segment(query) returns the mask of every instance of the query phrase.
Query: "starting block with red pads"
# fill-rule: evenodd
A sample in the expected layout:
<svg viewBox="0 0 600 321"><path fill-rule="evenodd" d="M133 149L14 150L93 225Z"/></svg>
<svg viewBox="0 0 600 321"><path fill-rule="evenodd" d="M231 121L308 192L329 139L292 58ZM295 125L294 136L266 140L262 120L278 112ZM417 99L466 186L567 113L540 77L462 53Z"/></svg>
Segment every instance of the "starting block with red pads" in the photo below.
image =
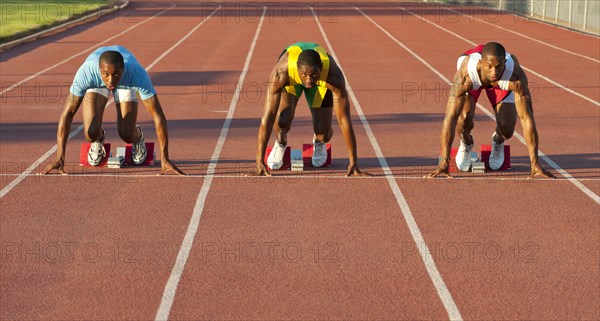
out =
<svg viewBox="0 0 600 321"><path fill-rule="evenodd" d="M481 161L485 163L485 168L490 171L489 163L489 159L491 152L491 148L492 150L491 144L486 144L488 145L481 145ZM501 170L507 170L511 168L510 153L510 145L505 144L504 147L504 162L500 168L498 169Z"/></svg>
<svg viewBox="0 0 600 321"><path fill-rule="evenodd" d="M459 172L459 171L456 164L456 160L455 160L458 149L457 147L453 147L455 148L451 148L449 164L449 173L454 173Z"/></svg>
<svg viewBox="0 0 600 321"><path fill-rule="evenodd" d="M459 172L459 171L456 164L456 155L458 151L458 147L453 147L455 148L451 148L450 154L449 167L449 173L455 173ZM471 150L471 155L470 155L472 162L476 161L477 156L476 152L472 151Z"/></svg>
<svg viewBox="0 0 600 321"><path fill-rule="evenodd" d="M147 156L145 162L138 166L150 166L154 165L154 160L155 156L154 149L154 143L152 142L147 142L146 144L145 142L147 152ZM124 166L125 165L134 165L132 157L132 146L131 144L127 144L125 148Z"/></svg>
<svg viewBox="0 0 600 321"><path fill-rule="evenodd" d="M313 144L303 144L303 148L302 153L304 166L307 167L313 167L312 162L313 148ZM332 159L331 150L331 144L326 144L327 155L327 159L324 165L322 166L330 166L331 164Z"/></svg>
<svg viewBox="0 0 600 321"><path fill-rule="evenodd" d="M93 166L89 164L88 159L88 153L92 143L90 142L82 142L80 151L79 164L80 166L87 167L91 167ZM107 142L104 146L106 153L105 157L103 157L99 164L94 167L102 167L106 165L109 157L110 155L110 150L111 144Z"/></svg>
<svg viewBox="0 0 600 321"><path fill-rule="evenodd" d="M281 168L279 170L291 169L291 146L286 146L285 152L284 153L283 164ZM267 161L269 154L270 154L273 147L271 146L267 146L264 159L265 164L267 164L267 169L272 170L268 165Z"/></svg>

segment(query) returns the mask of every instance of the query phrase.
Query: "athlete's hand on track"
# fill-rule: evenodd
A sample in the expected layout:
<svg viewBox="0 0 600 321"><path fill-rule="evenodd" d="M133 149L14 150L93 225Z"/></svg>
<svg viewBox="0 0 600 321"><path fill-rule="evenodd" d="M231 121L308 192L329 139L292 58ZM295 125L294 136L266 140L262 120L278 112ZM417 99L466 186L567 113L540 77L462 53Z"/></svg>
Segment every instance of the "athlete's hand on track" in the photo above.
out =
<svg viewBox="0 0 600 321"><path fill-rule="evenodd" d="M44 169L44 170L40 172L40 174L45 175L56 169L60 174L64 175L68 174L64 171L64 160L59 160L47 165Z"/></svg>
<svg viewBox="0 0 600 321"><path fill-rule="evenodd" d="M531 165L531 175L527 178L534 178L538 177L547 178L551 178L555 179L556 178L553 174L546 170L540 165L536 163Z"/></svg>
<svg viewBox="0 0 600 321"><path fill-rule="evenodd" d="M256 170L252 172L246 173L245 177L246 176L271 176L271 174L268 170L266 164L263 162L257 162L256 165Z"/></svg>
<svg viewBox="0 0 600 321"><path fill-rule="evenodd" d="M161 170L160 175L163 175L169 171L173 171L174 172L178 175L187 175L182 171L168 159L163 159L161 162Z"/></svg>
<svg viewBox="0 0 600 321"><path fill-rule="evenodd" d="M438 166L435 171L423 177L426 178L434 178L443 175L447 178L451 178L453 177L449 174L449 170L448 166Z"/></svg>
<svg viewBox="0 0 600 321"><path fill-rule="evenodd" d="M353 176L358 177L372 176L374 175L366 172L361 172L357 166L358 165L352 164L350 166L349 164L348 170L346 176L349 177Z"/></svg>

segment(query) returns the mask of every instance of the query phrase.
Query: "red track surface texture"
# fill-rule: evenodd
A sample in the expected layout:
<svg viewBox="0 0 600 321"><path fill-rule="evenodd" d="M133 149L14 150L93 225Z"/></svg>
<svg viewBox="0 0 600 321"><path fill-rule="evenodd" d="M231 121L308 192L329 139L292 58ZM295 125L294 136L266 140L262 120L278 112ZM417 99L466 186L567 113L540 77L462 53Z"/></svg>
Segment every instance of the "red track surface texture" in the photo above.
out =
<svg viewBox="0 0 600 321"><path fill-rule="evenodd" d="M435 4L378 2L336 3L221 3L136 1L125 12L5 51L0 56L1 83L0 308L1 320L208 319L579 320L600 320L600 47L598 38L509 15L467 7L453 7L465 16ZM78 147L84 136L79 131L68 144L66 176L33 176L52 160L58 118L74 74L85 57L99 45L126 45L149 70L169 122L171 157L190 177L157 176L160 166L116 170L77 167ZM525 180L529 170L527 148L517 135L510 140L513 170L481 175L460 174L458 179L420 179L435 167L447 91L446 79L453 76L457 55L476 44L493 40L503 43L525 65L534 93L534 107L544 165L560 178L556 180ZM348 162L339 126L334 125L333 168L296 174L277 172L270 178L247 178L242 175L253 167L257 131L270 70L282 49L295 41L315 41L335 53L351 88L353 121L358 141L359 165L376 177L360 179L342 177ZM310 114L303 100L299 105L289 141L297 149L312 138ZM496 123L482 110L476 111L475 144L488 144ZM119 147L114 107L108 106L104 119L108 142ZM142 108L139 118L148 140L157 142L150 115ZM77 114L72 131L81 124L81 113ZM483 96L482 108L491 111Z"/></svg>

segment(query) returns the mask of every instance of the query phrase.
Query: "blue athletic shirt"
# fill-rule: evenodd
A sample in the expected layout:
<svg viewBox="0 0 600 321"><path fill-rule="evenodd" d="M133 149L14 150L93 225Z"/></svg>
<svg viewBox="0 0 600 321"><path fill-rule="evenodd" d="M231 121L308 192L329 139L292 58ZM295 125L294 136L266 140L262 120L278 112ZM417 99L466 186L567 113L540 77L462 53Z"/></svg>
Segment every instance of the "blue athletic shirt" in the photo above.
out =
<svg viewBox="0 0 600 321"><path fill-rule="evenodd" d="M99 65L99 59L102 53L106 51L116 51L122 54L124 61L124 70L123 75L118 85L115 89L134 89L139 93L142 100L152 97L156 93L149 76L145 69L141 66L132 53L122 46L109 46L105 47L101 47L88 56L77 72L70 90L73 95L83 97L88 89L93 88L107 88L102 80Z"/></svg>

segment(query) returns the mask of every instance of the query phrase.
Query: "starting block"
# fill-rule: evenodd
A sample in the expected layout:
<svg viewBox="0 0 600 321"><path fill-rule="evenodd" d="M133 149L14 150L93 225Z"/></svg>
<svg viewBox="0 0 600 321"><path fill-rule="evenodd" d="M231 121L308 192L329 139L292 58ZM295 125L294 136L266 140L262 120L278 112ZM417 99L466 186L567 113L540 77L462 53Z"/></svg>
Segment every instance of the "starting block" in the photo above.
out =
<svg viewBox="0 0 600 321"><path fill-rule="evenodd" d="M458 147L453 147L455 148L451 148L449 164L449 173L453 173L460 172L458 169L456 162L456 155L458 151ZM479 162L479 157L478 157L476 152L472 150L470 156L472 164Z"/></svg>
<svg viewBox="0 0 600 321"><path fill-rule="evenodd" d="M313 167L312 162L313 148L313 144L303 144L302 156L303 158L303 163L305 167ZM331 144L326 144L327 155L327 159L323 167L332 165L331 164L332 159L331 150Z"/></svg>
<svg viewBox="0 0 600 321"><path fill-rule="evenodd" d="M473 162L471 166L472 166L471 169L472 173L478 173L482 174L485 173L485 164L486 163L477 161L478 162Z"/></svg>
<svg viewBox="0 0 600 321"><path fill-rule="evenodd" d="M110 168L120 168L124 166L124 161L126 149L125 147L118 147L117 150L116 154L113 158L111 154L111 156L108 160L107 167Z"/></svg>
<svg viewBox="0 0 600 321"><path fill-rule="evenodd" d="M292 150L291 153L291 170L294 171L303 171L304 164L302 152L301 150Z"/></svg>
<svg viewBox="0 0 600 321"><path fill-rule="evenodd" d="M481 174L485 173L485 163L481 162L476 152L472 151L470 156L471 160L471 172L473 173L477 173Z"/></svg>
<svg viewBox="0 0 600 321"><path fill-rule="evenodd" d="M458 148L454 147L455 148L451 148L450 154L449 167L448 166L449 173L454 173L458 172L458 168L457 167L455 158L458 150Z"/></svg>
<svg viewBox="0 0 600 321"><path fill-rule="evenodd" d="M138 166L150 166L154 165L155 154L154 147L154 143L152 142L145 143L145 144L147 152L147 156L145 162ZM125 148L124 158L123 161L123 165L134 165L132 157L132 146L131 144L127 144Z"/></svg>
<svg viewBox="0 0 600 321"><path fill-rule="evenodd" d="M85 167L91 167L93 166L89 164L88 159L88 153L92 143L88 142L83 142L81 145L79 161L79 165ZM110 143L105 143L104 146L106 152L106 156L102 158L102 159L98 165L93 167L102 167L106 165L108 161L110 153L110 149L111 145Z"/></svg>
<svg viewBox="0 0 600 321"><path fill-rule="evenodd" d="M491 152L491 144L487 144L489 145L481 145L481 161L485 163L485 169L490 170L489 163L489 159ZM504 156L505 154L504 162L500 168L498 169L501 170L507 170L511 168L510 153L510 145L509 145L504 144Z"/></svg>
<svg viewBox="0 0 600 321"><path fill-rule="evenodd" d="M281 168L278 170L290 169L291 165L291 148L290 146L286 146L286 148L284 152L283 164ZM267 169L272 170L268 165L267 161L268 157L271 152L272 148L272 146L267 146L264 159L265 164L267 164Z"/></svg>

